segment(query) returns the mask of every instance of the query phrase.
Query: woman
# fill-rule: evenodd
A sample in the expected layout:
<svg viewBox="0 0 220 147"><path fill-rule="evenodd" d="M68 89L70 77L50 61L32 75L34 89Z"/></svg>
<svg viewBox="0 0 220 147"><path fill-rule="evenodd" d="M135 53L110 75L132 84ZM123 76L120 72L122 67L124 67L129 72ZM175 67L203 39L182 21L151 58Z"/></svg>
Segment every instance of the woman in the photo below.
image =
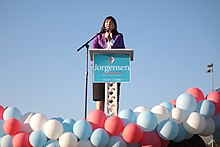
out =
<svg viewBox="0 0 220 147"><path fill-rule="evenodd" d="M99 36L95 37L93 42L91 48L105 49L109 49L113 48L114 49L120 48L125 48L123 36L123 34L118 32L117 28L117 24L115 19L111 16L107 16L109 17L106 17L101 28L101 31ZM93 83L93 100L96 101L96 109L105 111L104 110L104 106L105 92L105 84L103 83ZM120 88L120 84L118 84L118 90ZM119 100L119 97L118 98Z"/></svg>

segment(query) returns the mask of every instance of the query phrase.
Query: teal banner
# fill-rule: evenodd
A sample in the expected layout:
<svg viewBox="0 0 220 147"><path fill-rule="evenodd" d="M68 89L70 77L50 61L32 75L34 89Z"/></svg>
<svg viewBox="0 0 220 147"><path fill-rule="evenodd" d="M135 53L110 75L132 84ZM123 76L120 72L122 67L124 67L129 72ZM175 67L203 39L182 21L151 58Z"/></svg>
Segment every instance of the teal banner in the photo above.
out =
<svg viewBox="0 0 220 147"><path fill-rule="evenodd" d="M130 82L130 58L129 54L94 54L93 76L94 74L93 81L95 83L100 83L119 82Z"/></svg>

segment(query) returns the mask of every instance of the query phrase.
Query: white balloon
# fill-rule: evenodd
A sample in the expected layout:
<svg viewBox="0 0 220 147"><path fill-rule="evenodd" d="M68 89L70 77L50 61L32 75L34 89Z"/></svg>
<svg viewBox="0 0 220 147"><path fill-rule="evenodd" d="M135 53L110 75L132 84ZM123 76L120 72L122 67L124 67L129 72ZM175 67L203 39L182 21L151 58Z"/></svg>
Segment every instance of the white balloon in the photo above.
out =
<svg viewBox="0 0 220 147"><path fill-rule="evenodd" d="M154 106L151 110L151 112L152 112L156 115L158 123L158 124L164 120L168 119L169 117L169 112L168 111L164 106L160 105L158 105Z"/></svg>
<svg viewBox="0 0 220 147"><path fill-rule="evenodd" d="M76 147L77 143L77 139L75 135L71 132L67 132L63 134L62 134L59 139L59 143L60 147Z"/></svg>
<svg viewBox="0 0 220 147"><path fill-rule="evenodd" d="M213 134L215 130L215 123L213 119L211 118L210 118L206 120L206 126L203 132L200 133L201 136L209 136Z"/></svg>
<svg viewBox="0 0 220 147"><path fill-rule="evenodd" d="M137 116L142 112L147 111L147 108L143 106L139 106L137 107L133 110L136 114Z"/></svg>
<svg viewBox="0 0 220 147"><path fill-rule="evenodd" d="M58 120L52 119L50 120L48 120L44 125L43 130L45 134L49 139L54 140L58 139L63 133L63 125Z"/></svg>
<svg viewBox="0 0 220 147"><path fill-rule="evenodd" d="M31 133L33 130L30 125L30 123L31 117L36 113L30 112L27 113L22 116L22 125L21 132L24 132Z"/></svg>
<svg viewBox="0 0 220 147"><path fill-rule="evenodd" d="M45 123L48 119L47 116L41 113L37 113L33 115L30 120L30 125L33 130L42 130Z"/></svg>
<svg viewBox="0 0 220 147"><path fill-rule="evenodd" d="M169 118L178 124L179 124L187 120L187 113L185 112L186 111L179 108L173 108L170 113Z"/></svg>
<svg viewBox="0 0 220 147"><path fill-rule="evenodd" d="M199 134L204 131L204 130L206 126L206 121L204 117L205 116L203 116L197 112L192 112L189 116L187 120L184 123L183 121L183 125L186 130L187 131L192 134Z"/></svg>

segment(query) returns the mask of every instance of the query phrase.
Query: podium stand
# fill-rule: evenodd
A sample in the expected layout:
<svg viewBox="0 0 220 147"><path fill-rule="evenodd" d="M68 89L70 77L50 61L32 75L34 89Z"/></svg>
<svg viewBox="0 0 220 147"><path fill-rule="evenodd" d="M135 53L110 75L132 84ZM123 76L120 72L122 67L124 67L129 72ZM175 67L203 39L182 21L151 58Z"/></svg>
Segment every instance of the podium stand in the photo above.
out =
<svg viewBox="0 0 220 147"><path fill-rule="evenodd" d="M131 80L131 70L130 61L133 61L133 49L90 49L90 58L93 63L93 83L105 83L105 95L103 96L105 99L105 105L104 110L107 116L113 116L111 115L117 116L119 107L119 101L120 83L129 83Z"/></svg>

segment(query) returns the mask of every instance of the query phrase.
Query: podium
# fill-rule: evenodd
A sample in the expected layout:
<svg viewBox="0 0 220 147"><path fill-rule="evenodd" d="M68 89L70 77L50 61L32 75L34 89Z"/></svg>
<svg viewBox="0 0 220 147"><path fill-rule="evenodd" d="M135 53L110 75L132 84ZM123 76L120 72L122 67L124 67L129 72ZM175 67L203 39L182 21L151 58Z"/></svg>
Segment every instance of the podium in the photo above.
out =
<svg viewBox="0 0 220 147"><path fill-rule="evenodd" d="M133 61L134 55L134 50L132 49L90 49L90 57L91 61L93 64L92 68L93 70L93 83L104 83L105 85L105 93L103 97L104 97L105 105L104 110L107 116L113 116L111 115L117 116L119 107L119 100L120 84L123 83L127 83L131 82L131 66L130 62Z"/></svg>

